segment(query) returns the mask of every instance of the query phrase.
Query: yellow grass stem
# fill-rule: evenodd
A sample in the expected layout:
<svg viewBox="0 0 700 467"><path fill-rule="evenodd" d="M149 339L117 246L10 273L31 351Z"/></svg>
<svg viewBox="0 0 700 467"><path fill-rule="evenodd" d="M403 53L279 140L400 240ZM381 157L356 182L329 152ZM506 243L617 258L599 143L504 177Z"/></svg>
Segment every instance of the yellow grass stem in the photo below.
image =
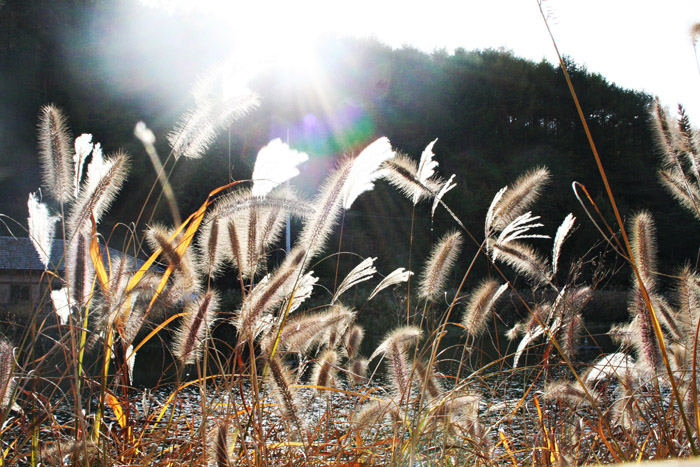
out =
<svg viewBox="0 0 700 467"><path fill-rule="evenodd" d="M114 338L114 333L111 324L107 330L107 337L104 348L105 352L103 363L103 371L101 376L100 395L98 407L92 434L92 441L96 443L99 439L101 424L102 419L104 415L104 408L106 400L107 388L107 381L109 366Z"/></svg>
<svg viewBox="0 0 700 467"><path fill-rule="evenodd" d="M539 10L544 22L558 58L563 73L592 152L623 239L626 251L643 296L644 301L648 310L657 339L674 397L678 406L691 450L694 456L698 456L698 451L695 445L693 432L686 415L681 398L669 360L662 330L647 290L644 284L632 253L632 250L628 236L599 155L576 92L574 88L565 63L560 53L542 6L542 0L537 0Z"/></svg>

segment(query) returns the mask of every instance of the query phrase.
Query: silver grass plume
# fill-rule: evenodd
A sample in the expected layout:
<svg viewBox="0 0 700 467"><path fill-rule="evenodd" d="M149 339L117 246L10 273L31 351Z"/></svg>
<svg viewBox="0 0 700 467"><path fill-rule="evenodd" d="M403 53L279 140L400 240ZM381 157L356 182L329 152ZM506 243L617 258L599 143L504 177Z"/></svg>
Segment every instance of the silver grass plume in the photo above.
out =
<svg viewBox="0 0 700 467"><path fill-rule="evenodd" d="M298 429L300 433L304 431L304 425L302 421L299 417L299 410L296 402L294 393L291 386L294 382L291 372L278 356L275 356L267 361L271 372L268 379L273 388L273 395L278 399L283 415L289 420L291 420Z"/></svg>
<svg viewBox="0 0 700 467"><path fill-rule="evenodd" d="M421 156L416 174L417 179L422 185L427 185L428 181L433 175L438 165L438 162L433 160L434 154L432 149L437 140L436 138L425 148ZM414 205L416 205L425 193L424 190L419 189L415 189L412 200Z"/></svg>
<svg viewBox="0 0 700 467"><path fill-rule="evenodd" d="M61 324L67 324L71 313L70 302L70 290L67 286L57 290L52 290L50 296L56 313Z"/></svg>
<svg viewBox="0 0 700 467"><path fill-rule="evenodd" d="M332 326L329 326L325 331L323 340L327 349L335 349L343 344L344 337L348 329L348 325L354 317L354 313L352 317L348 320L339 322ZM350 311L352 310L338 303L334 306Z"/></svg>
<svg viewBox="0 0 700 467"><path fill-rule="evenodd" d="M346 160L341 165L327 180L324 187L314 203L316 211L305 223L299 236L298 246L294 247L282 264L273 274L269 281L262 288L260 283L246 298L243 303L236 324L240 332L247 338L249 332L253 329L258 318L272 307L280 303L293 289L302 271L306 261L320 251L338 219L349 176L354 166L353 161Z"/></svg>
<svg viewBox="0 0 700 467"><path fill-rule="evenodd" d="M494 261L498 255L493 251L493 246L496 244L503 246L507 245L517 240L539 238L550 238L546 235L529 233L530 229L541 227L544 225L536 221L541 217L533 216L529 211L512 220L500 233L497 239L487 239L487 248L491 253Z"/></svg>
<svg viewBox="0 0 700 467"><path fill-rule="evenodd" d="M343 209L348 210L360 194L373 189L375 180L384 174L384 170L380 168L384 162L394 157L395 153L392 148L389 139L385 137L381 137L366 147L356 158L352 160L352 168L349 173L342 192L342 200Z"/></svg>
<svg viewBox="0 0 700 467"><path fill-rule="evenodd" d="M41 161L43 184L51 195L60 202L65 202L72 199L72 185L73 177L71 164L72 156L70 152L70 138L66 120L60 109L52 105L42 107L39 117L39 153Z"/></svg>
<svg viewBox="0 0 700 467"><path fill-rule="evenodd" d="M283 265L279 268L267 279L258 283L244 299L240 310L234 317L232 323L237 327L239 334L239 342L242 343L255 336L258 329L259 320L271 311L272 307L280 304L293 289L300 271L301 262L304 256L302 251L292 251L293 255L298 261Z"/></svg>
<svg viewBox="0 0 700 467"><path fill-rule="evenodd" d="M191 364L196 362L199 358L201 351L202 344L206 338L210 328L214 321L215 315L219 300L218 293L210 289L206 294L197 301L192 302L188 304L185 310L186 314L175 337L174 346L174 353L177 359L184 364Z"/></svg>
<svg viewBox="0 0 700 467"><path fill-rule="evenodd" d="M355 359L358 356L361 343L362 343L365 333L364 329L361 325L353 324L348 330L345 337L345 352L348 358L351 360Z"/></svg>
<svg viewBox="0 0 700 467"><path fill-rule="evenodd" d="M684 334L684 341L689 348L692 348L694 340L695 330L700 319L700 276L687 265L682 269L678 275L678 283L676 287L676 294L678 302L678 320L681 328Z"/></svg>
<svg viewBox="0 0 700 467"><path fill-rule="evenodd" d="M440 402L436 411L436 415L443 416L447 425L447 434L458 439L462 438L466 435L474 440L481 451L487 451L492 447L489 439L485 434L478 420L478 411L480 403L479 396L472 394L459 394L457 395L450 395Z"/></svg>
<svg viewBox="0 0 700 467"><path fill-rule="evenodd" d="M678 111L679 117L678 122L679 144L679 148L687 165L687 170L697 182L700 182L700 136L691 123L689 118L683 106L679 104Z"/></svg>
<svg viewBox="0 0 700 467"><path fill-rule="evenodd" d="M520 332L524 331L524 335L519 344L514 354L514 359L513 368L517 367L522 354L531 343L546 333L546 326L551 333L555 334L559 331L562 321L562 317L558 316L549 324L547 317L551 316L553 307L549 304L545 303L534 308L528 323L517 331ZM566 291L561 291L560 296Z"/></svg>
<svg viewBox="0 0 700 467"><path fill-rule="evenodd" d="M414 274L412 271L406 271L405 268L398 268L386 276L375 288L369 295L368 300L369 301L381 291L388 287L402 283L408 281L409 277Z"/></svg>
<svg viewBox="0 0 700 467"><path fill-rule="evenodd" d="M264 197L277 186L299 174L298 165L308 160L308 155L290 148L278 138L277 138L261 149L257 156L253 171L252 178L253 182L252 195L258 197Z"/></svg>
<svg viewBox="0 0 700 467"><path fill-rule="evenodd" d="M545 329L541 326L538 325L532 330L527 331L524 336L515 352L514 357L513 366L514 368L518 367L519 361L521 357L523 352L527 346L537 338L545 334Z"/></svg>
<svg viewBox="0 0 700 467"><path fill-rule="evenodd" d="M178 253L177 248L181 238L182 234L175 238L173 242L170 242L171 230L159 224L154 224L149 227L146 233L146 239L152 250L162 249L161 256L166 265L172 265L173 269L173 277L169 289L166 290L162 299L169 303L173 303L183 299L186 295L195 293L199 291L199 286L197 274L197 266L191 250L189 248L182 254Z"/></svg>
<svg viewBox="0 0 700 467"><path fill-rule="evenodd" d="M317 361L311 376L310 385L317 386L316 391L320 391L320 388L334 387L336 377L337 369L336 365L338 360L338 355L333 349L327 349L322 352Z"/></svg>
<svg viewBox="0 0 700 467"><path fill-rule="evenodd" d="M380 423L387 415L391 415L394 420L400 420L402 417L401 413L395 401L391 399L384 400L374 400L363 407L357 415L352 420L355 426L355 430L358 432L362 432Z"/></svg>
<svg viewBox="0 0 700 467"><path fill-rule="evenodd" d="M543 187L549 180L550 176L548 168L540 167L527 172L516 180L511 187L507 187L499 191L489 207L485 224L485 237L490 238L495 232L499 232L515 219L527 211L532 204L537 200Z"/></svg>
<svg viewBox="0 0 700 467"><path fill-rule="evenodd" d="M561 332L562 338L560 341L560 346L563 353L567 358L572 359L578 350L582 332L583 330L583 316L579 313L575 313L572 315L567 317L561 327Z"/></svg>
<svg viewBox="0 0 700 467"><path fill-rule="evenodd" d="M679 135L677 131L677 121L670 117L666 108L662 106L658 98L655 98L652 107L652 129L658 146L662 153L663 161L663 165L667 168L675 167L682 171L682 162L679 158Z"/></svg>
<svg viewBox="0 0 700 467"><path fill-rule="evenodd" d="M115 324L122 334L125 332L123 319L128 310L131 310L135 297L139 295L137 291L132 294L126 294L126 289L131 276L131 263L127 259L120 257L111 257L111 263L108 267L109 275L109 285L110 293L105 296L103 301L100 305L102 312L101 323L97 326L106 328Z"/></svg>
<svg viewBox="0 0 700 467"><path fill-rule="evenodd" d="M632 346L638 326L638 318L635 317L628 323L613 325L607 333L611 340L625 348L628 348Z"/></svg>
<svg viewBox="0 0 700 467"><path fill-rule="evenodd" d="M198 79L192 92L196 103L195 107L187 111L172 131L166 136L176 158L183 156L190 158L201 158L221 130L228 127L232 122L240 118L259 105L259 98L245 86L243 74L239 72L231 75L222 67L214 67ZM226 86L227 83L236 83L232 86Z"/></svg>
<svg viewBox="0 0 700 467"><path fill-rule="evenodd" d="M590 404L591 402L589 395L594 398L593 401L594 403L598 402L599 394L587 386L585 391L578 382L551 382L545 386L543 397L544 401L557 401L572 405Z"/></svg>
<svg viewBox="0 0 700 467"><path fill-rule="evenodd" d="M616 387L617 398L611 407L611 411L613 423L620 425L627 431L632 432L636 431L637 420L641 418L639 408L639 400L638 375L633 372L623 372L617 376L620 382Z"/></svg>
<svg viewBox="0 0 700 467"><path fill-rule="evenodd" d="M447 279L456 260L460 253L462 244L462 237L459 232L455 231L446 233L431 250L423 270L420 280L418 290L418 295L423 298L431 300L435 299L442 293Z"/></svg>
<svg viewBox="0 0 700 467"><path fill-rule="evenodd" d="M326 338L326 331L330 328L341 324L350 322L355 316L354 312L350 309L341 305L336 305L322 312L295 316L289 319L280 333L279 342L280 348L288 352L304 353L316 345L319 345ZM261 345L263 349L269 352L271 349L275 335L274 333L263 339Z"/></svg>
<svg viewBox="0 0 700 467"><path fill-rule="evenodd" d="M525 328L524 323L520 322L515 324L512 328L507 331L505 335L506 338L511 341L523 334Z"/></svg>
<svg viewBox="0 0 700 467"><path fill-rule="evenodd" d="M622 379L623 374L633 371L635 363L633 358L623 352L616 353L607 355L600 358L595 362L581 375L581 379L586 385L595 386L600 382L612 379Z"/></svg>
<svg viewBox="0 0 700 467"><path fill-rule="evenodd" d="M378 258L374 257L366 258L350 271L338 287L331 301L331 305L345 292L352 287L360 283L371 279L376 272L374 261Z"/></svg>
<svg viewBox="0 0 700 467"><path fill-rule="evenodd" d="M633 217L632 222L630 240L633 257L643 283L650 297L655 296L656 282L654 275L656 271L656 265L655 226L650 213L642 211ZM638 352L639 357L645 361L653 371L661 370L662 362L658 339L654 330L649 310L644 299L644 296L636 278L634 278L634 286L629 306L633 316L637 317L638 331L637 338L632 341Z"/></svg>
<svg viewBox="0 0 700 467"><path fill-rule="evenodd" d="M545 284L550 282L550 269L546 262L537 252L527 245L519 242L511 242L506 245L497 243L492 246L494 253L494 260L498 259L505 262L518 272L540 284Z"/></svg>
<svg viewBox="0 0 700 467"><path fill-rule="evenodd" d="M659 171L659 177L661 182L670 193L676 200L683 207L693 214L698 219L700 219L700 189L694 184L689 184L683 173L680 169L675 167L667 169L663 169Z"/></svg>
<svg viewBox="0 0 700 467"><path fill-rule="evenodd" d="M230 458L229 449L230 444L229 437L229 427L227 421L220 421L216 428L216 433L213 447L214 455L216 459L216 467L232 467L233 465Z"/></svg>
<svg viewBox="0 0 700 467"><path fill-rule="evenodd" d="M55 230L55 224L60 218L56 216L51 216L47 206L39 201L35 193L30 193L28 200L28 225L29 237L44 267L48 269Z"/></svg>
<svg viewBox="0 0 700 467"><path fill-rule="evenodd" d="M207 249L211 250L211 230L215 228L211 224L217 222L224 227L227 234L218 239L216 245L217 256L211 268L215 270L220 268L219 264L227 258L237 267L242 278L253 277L264 264L265 255L268 247L278 240L288 214L303 218L308 212L307 205L290 190L275 190L275 194L268 194L264 198L252 196L251 190L243 189L220 198L205 219L200 240L200 251L204 249L202 243L206 241L209 245Z"/></svg>
<svg viewBox="0 0 700 467"><path fill-rule="evenodd" d="M80 191L79 195L72 207L68 222L71 231L76 231L84 226L93 214L97 223L114 200L127 176L129 159L126 153L120 152L105 160L97 159L95 154L97 150L93 150L93 160L88 167L87 179Z"/></svg>
<svg viewBox="0 0 700 467"><path fill-rule="evenodd" d="M82 179L84 162L93 150L94 146L92 142L92 134L82 134L80 137L76 138L74 144L75 152L73 156L74 170L74 178L73 182L74 196L77 197L79 192L81 179Z"/></svg>
<svg viewBox="0 0 700 467"><path fill-rule="evenodd" d="M494 310L495 305L497 301L507 288L507 284L499 285L497 281L493 280L484 280L471 295L468 301L462 320L462 324L465 328L467 335L474 337L478 337L483 333L486 328L486 324L489 320Z"/></svg>
<svg viewBox="0 0 700 467"><path fill-rule="evenodd" d="M422 392L431 400L437 399L442 394L443 389L439 381L436 376L433 368L424 364L424 363L417 359L414 364L418 379L419 386Z"/></svg>
<svg viewBox="0 0 700 467"><path fill-rule="evenodd" d="M212 218L202 223L199 230L199 235L197 241L199 255L203 267L209 276L214 277L218 275L225 266L228 255L226 253L231 250L227 248L226 239L226 235L222 234L224 222L216 218Z"/></svg>
<svg viewBox="0 0 700 467"><path fill-rule="evenodd" d="M552 256L552 273L553 277L557 275L558 263L562 247L564 242L570 233L574 225L576 218L570 213L569 213L557 230L554 240Z"/></svg>
<svg viewBox="0 0 700 467"><path fill-rule="evenodd" d="M393 158L384 164L386 170L381 174L388 182L396 188L408 198L413 200L417 192L420 193L419 199L426 198L431 196L439 192L441 188L445 186L446 183L434 177L421 181L418 177L418 168L416 162L408 156L399 153Z"/></svg>
<svg viewBox="0 0 700 467"><path fill-rule="evenodd" d="M700 39L700 23L694 23L691 27L689 31L689 33L690 39L694 47L698 42Z"/></svg>
<svg viewBox="0 0 700 467"><path fill-rule="evenodd" d="M648 309L641 290L636 286L633 290L629 305L631 314L636 317L636 333L632 333L632 344L637 351L639 363L645 363L650 370L656 372L661 371L663 367L662 358L658 340L651 321L650 312Z"/></svg>
<svg viewBox="0 0 700 467"><path fill-rule="evenodd" d="M74 465L94 465L97 460L97 456L103 454L97 444L90 440L77 441L73 439L64 442L46 443L45 447L40 447L39 452L39 456L41 463L36 465L56 466L61 465L66 465L66 459L72 459Z"/></svg>
<svg viewBox="0 0 700 467"><path fill-rule="evenodd" d="M560 330L557 336L563 353L571 359L578 350L583 327L583 318L581 313L583 309L591 300L593 293L590 287L580 287L572 290L566 286L561 292L554 305L553 314L561 317L561 325Z"/></svg>
<svg viewBox="0 0 700 467"><path fill-rule="evenodd" d="M636 214L632 219L630 240L633 257L645 287L650 294L654 292L656 283L654 276L656 272L657 264L656 237L656 231L653 219L649 212L643 211Z"/></svg>
<svg viewBox="0 0 700 467"><path fill-rule="evenodd" d="M309 259L322 250L337 221L347 191L345 187L350 181L349 176L354 166L353 160L345 160L325 181L320 193L313 202L316 211L306 221L299 235L298 245Z"/></svg>
<svg viewBox="0 0 700 467"><path fill-rule="evenodd" d="M390 369L391 381L400 397L406 395L410 389L411 375L411 369L406 349L410 345L416 343L420 340L422 333L419 328L411 326L404 326L390 332L378 347L369 359L370 362L377 356L382 354L387 356Z"/></svg>
<svg viewBox="0 0 700 467"><path fill-rule="evenodd" d="M15 380L13 376L14 362L14 349L10 342L4 338L0 338L0 408L6 408L11 405L14 394Z"/></svg>
<svg viewBox="0 0 700 467"><path fill-rule="evenodd" d="M652 128L659 148L662 154L663 168L658 172L662 183L676 200L696 217L700 219L700 143L697 131L693 129L689 119L682 106L679 106L680 119L674 119L669 116L667 111L656 97L652 109Z"/></svg>
<svg viewBox="0 0 700 467"><path fill-rule="evenodd" d="M84 228L79 230L73 235L73 239L68 246L66 257L66 263L68 275L67 279L73 303L79 307L84 306L88 301L92 295L93 287L94 268L89 254L90 238L90 232Z"/></svg>
<svg viewBox="0 0 700 467"><path fill-rule="evenodd" d="M289 305L289 312L290 314L297 310L313 293L313 289L320 278L313 276L313 271L310 271L303 275L296 285L292 293L287 296L285 306L291 301Z"/></svg>
<svg viewBox="0 0 700 467"><path fill-rule="evenodd" d="M357 386L361 384L366 380L368 365L368 359L357 359L355 360L349 360L346 365L346 370L348 374L348 380L353 386Z"/></svg>
<svg viewBox="0 0 700 467"><path fill-rule="evenodd" d="M431 211L431 218L434 217L435 212L437 208L445 194L451 190L456 187L456 183L453 181L456 175L452 174L448 180L444 183L435 196L434 199Z"/></svg>

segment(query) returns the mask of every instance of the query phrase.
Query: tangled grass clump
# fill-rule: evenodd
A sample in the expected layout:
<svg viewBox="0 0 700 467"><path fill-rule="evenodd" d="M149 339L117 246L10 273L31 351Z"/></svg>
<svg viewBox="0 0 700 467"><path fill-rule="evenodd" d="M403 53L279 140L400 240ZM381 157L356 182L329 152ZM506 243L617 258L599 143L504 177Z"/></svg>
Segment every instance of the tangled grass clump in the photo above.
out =
<svg viewBox="0 0 700 467"><path fill-rule="evenodd" d="M48 287L19 343L0 339L0 452L3 464L82 465L516 465L528 461L542 466L696 455L700 417L697 378L700 278L690 265L679 270L675 292L668 297L658 286L654 220L643 211L632 218L629 254L611 237L610 245L629 262L634 275L629 296L630 322L610 330L620 349L589 362L579 359L582 337L588 333L582 316L598 285L582 283L581 262L562 260L577 220L570 214L560 223L547 256L532 245L551 238L539 230L545 223L531 212L552 174L545 167L533 169L497 192L484 213L484 238L479 241L442 199L457 184L436 174L435 141L429 143L418 162L396 151L386 137L376 139L356 156L341 159L312 201L303 199L283 183L295 176L307 156L276 140L260 150L251 181L231 183L213 190L198 210L182 221L171 203L174 226L150 224L142 236L134 231L125 250L150 247L150 258L138 265L127 255L109 256L98 225L127 177L129 157L121 151L107 157L89 135L71 138L65 116L55 106L46 106L39 117L43 184L52 200L29 194L28 234L45 269ZM410 263L378 279L377 257L362 258L343 279L315 276L313 269L345 213L360 195L385 181L398 188L415 207L423 200L432 201L431 214L443 206L456 225L435 244L412 292ZM659 177L682 205L698 214L700 140L682 110L676 122L657 103L653 115L665 161ZM214 103L208 96L167 136L176 157L201 157L218 130L258 105L254 92L242 88L235 99ZM368 358L361 354L367 330L358 319L368 303L391 288L407 295L405 323L388 333ZM147 343L168 334L174 384L159 384L152 393L134 387L133 372ZM476 365L481 339L499 339L497 314L507 290L529 311L507 334L514 346L484 365ZM297 242L280 262L269 255L290 215L303 222ZM487 259L495 274L467 291L476 258ZM215 286L223 275L235 278L238 301L231 306ZM151 158L157 160L154 135L141 124L136 129ZM56 232L61 232L65 257L50 256ZM456 348L445 343L448 332L458 330L465 338ZM474 251L469 268L459 259L463 248ZM169 199L168 180L160 174L157 181ZM209 77L196 88L200 95L213 78ZM525 300L523 282L536 300ZM347 291L368 288L352 297Z"/></svg>

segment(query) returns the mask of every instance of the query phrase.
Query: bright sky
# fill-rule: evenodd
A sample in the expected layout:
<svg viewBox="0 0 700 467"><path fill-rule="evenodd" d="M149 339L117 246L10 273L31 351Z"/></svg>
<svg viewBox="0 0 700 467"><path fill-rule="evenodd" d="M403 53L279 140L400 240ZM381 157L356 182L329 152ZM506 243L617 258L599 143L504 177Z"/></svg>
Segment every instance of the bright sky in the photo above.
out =
<svg viewBox="0 0 700 467"><path fill-rule="evenodd" d="M279 43L325 31L375 37L392 46L409 44L429 52L437 48L444 48L451 52L459 46L468 50L502 47L513 51L516 55L538 61L544 58L554 63L556 56L535 0L433 0L417 3L395 0L356 0L342 3L324 0L257 1L245 6L241 3L224 0L139 0L146 4L174 5L175 10L203 8L231 18L232 30L243 36L256 36L260 34L260 24L267 24L266 39ZM700 75L689 32L692 25L700 22L700 0L546 0L544 6L561 53L623 87L641 90L660 96L663 103L673 108L680 102L686 107L696 126L700 126Z"/></svg>

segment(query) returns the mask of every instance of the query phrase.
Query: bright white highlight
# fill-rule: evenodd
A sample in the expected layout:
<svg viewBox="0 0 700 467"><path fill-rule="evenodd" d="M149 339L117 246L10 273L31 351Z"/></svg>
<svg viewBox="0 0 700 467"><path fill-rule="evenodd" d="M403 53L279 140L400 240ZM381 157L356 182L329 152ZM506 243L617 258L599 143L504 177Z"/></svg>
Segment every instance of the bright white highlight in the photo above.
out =
<svg viewBox="0 0 700 467"><path fill-rule="evenodd" d="M48 268L55 229L55 224L59 218L55 216L51 216L46 205L40 202L35 193L30 193L28 201L28 213L29 211L28 223L29 237L43 265Z"/></svg>
<svg viewBox="0 0 700 467"><path fill-rule="evenodd" d="M377 178L381 177L383 172L380 167L385 161L391 158L395 155L388 138L382 137L377 140L365 148L354 161L343 190L343 209L349 209L359 195L374 188L374 182Z"/></svg>
<svg viewBox="0 0 700 467"><path fill-rule="evenodd" d="M298 175L299 174L298 165L308 160L308 155L304 153L292 149L278 138L277 138L261 149L258 154L252 175L253 183L252 196L264 197L271 191L280 184Z"/></svg>

